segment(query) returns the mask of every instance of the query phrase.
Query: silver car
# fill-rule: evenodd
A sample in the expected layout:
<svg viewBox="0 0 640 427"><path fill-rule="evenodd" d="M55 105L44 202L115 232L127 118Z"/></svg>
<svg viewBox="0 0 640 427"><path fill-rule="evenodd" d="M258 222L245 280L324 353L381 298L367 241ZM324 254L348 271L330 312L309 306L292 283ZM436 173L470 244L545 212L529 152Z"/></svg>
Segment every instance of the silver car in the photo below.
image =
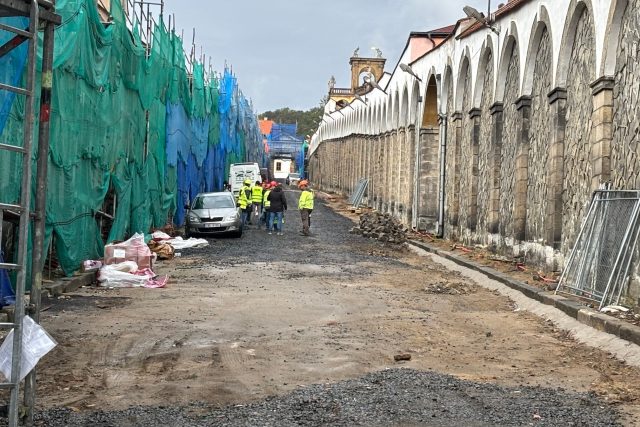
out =
<svg viewBox="0 0 640 427"><path fill-rule="evenodd" d="M229 233L241 238L243 232L241 219L239 211L232 193L228 192L216 192L214 193L201 193L197 195L190 206L186 206L187 214L185 233L187 237L198 234L212 234Z"/></svg>

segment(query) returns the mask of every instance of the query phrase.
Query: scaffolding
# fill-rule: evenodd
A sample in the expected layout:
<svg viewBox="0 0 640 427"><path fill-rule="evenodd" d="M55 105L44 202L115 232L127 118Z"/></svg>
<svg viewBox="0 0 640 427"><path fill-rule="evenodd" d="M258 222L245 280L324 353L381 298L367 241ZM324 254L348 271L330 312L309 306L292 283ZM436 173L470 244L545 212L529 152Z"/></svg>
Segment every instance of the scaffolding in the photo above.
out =
<svg viewBox="0 0 640 427"><path fill-rule="evenodd" d="M15 263L1 262L0 269L16 271L15 310L12 322L0 323L1 328L13 328L11 375L8 382L1 383L0 388L10 390L8 418L8 426L18 426L20 414L20 379L22 347L22 327L26 312L39 323L42 274L44 260L43 251L46 201L47 165L49 146L49 123L52 79L54 26L62 21L55 11L55 2L47 0L0 0L0 17L29 17L28 29L22 29L0 22L0 30L14 34L13 38L0 47L0 58L26 42L28 46L25 70L25 84L23 88L0 81L0 91L8 91L24 98L24 125L22 146L0 143L0 149L21 157L22 171L19 203L13 204L0 203L0 245L2 241L2 225L5 212L19 215L17 257ZM25 379L24 405L27 410L27 422L32 424L35 399L35 368ZM35 109L39 107L37 153L34 204L31 199L32 167L31 157L34 149ZM43 29L40 101L35 94L36 83L39 29ZM29 267L31 271L31 292L29 306L25 308L25 291ZM33 246L30 266L27 253L29 244Z"/></svg>

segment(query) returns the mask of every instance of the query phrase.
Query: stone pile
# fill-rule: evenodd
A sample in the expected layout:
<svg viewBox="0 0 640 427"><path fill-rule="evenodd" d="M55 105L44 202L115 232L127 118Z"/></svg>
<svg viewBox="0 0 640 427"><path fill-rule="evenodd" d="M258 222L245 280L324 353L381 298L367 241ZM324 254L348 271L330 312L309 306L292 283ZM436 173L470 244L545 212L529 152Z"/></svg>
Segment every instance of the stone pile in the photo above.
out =
<svg viewBox="0 0 640 427"><path fill-rule="evenodd" d="M382 214L378 212L371 212L361 215L358 227L354 227L351 231L352 234L359 234L365 237L376 239L382 242L388 243L399 244L406 242L407 238L407 228L389 214Z"/></svg>

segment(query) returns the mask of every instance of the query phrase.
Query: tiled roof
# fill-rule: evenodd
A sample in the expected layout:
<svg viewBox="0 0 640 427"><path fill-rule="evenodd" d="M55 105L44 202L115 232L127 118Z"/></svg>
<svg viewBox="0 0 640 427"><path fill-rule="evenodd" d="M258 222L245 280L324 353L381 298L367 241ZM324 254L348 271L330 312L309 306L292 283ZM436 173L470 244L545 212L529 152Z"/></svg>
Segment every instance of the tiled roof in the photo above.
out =
<svg viewBox="0 0 640 427"><path fill-rule="evenodd" d="M263 135L267 135L271 134L272 126L273 128L274 121L270 120L260 120L259 123L262 136Z"/></svg>

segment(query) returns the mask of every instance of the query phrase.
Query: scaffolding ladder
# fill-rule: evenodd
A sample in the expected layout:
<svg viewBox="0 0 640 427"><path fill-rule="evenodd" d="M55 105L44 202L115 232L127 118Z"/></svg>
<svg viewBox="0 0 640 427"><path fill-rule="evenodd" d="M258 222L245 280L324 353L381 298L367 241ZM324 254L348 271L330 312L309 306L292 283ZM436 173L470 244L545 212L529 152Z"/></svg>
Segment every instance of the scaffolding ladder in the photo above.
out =
<svg viewBox="0 0 640 427"><path fill-rule="evenodd" d="M0 269L16 271L15 296L15 310L12 322L0 322L0 328L13 329L11 376L8 382L0 383L0 388L10 390L10 397L8 407L8 425L13 427L18 425L21 413L20 400L20 379L22 346L22 327L25 314L25 293L28 268L28 243L32 243L31 269L32 289L28 313L39 323L41 283L42 279L44 231L46 200L46 173L49 149L49 119L52 77L54 25L61 23L60 16L56 15L54 2L47 0L0 0L0 17L20 16L29 18L28 29L23 29L0 23L0 30L11 32L15 36L0 47L0 57L5 55L23 43L28 42L28 49L25 70L25 87L18 87L0 81L0 90L12 92L24 98L24 125L22 145L10 145L0 141L0 151L7 152L21 157L22 171L19 201L15 204L0 203L0 246L2 242L2 228L5 211L19 214L17 252L15 263L7 262L0 263ZM36 197L32 209L32 160L36 105L35 86L37 68L38 29L43 26L42 71L38 141L38 154L36 174ZM32 371L26 379L24 401L27 411L27 423L32 423L35 398L35 372ZM28 232L32 224L33 233Z"/></svg>

